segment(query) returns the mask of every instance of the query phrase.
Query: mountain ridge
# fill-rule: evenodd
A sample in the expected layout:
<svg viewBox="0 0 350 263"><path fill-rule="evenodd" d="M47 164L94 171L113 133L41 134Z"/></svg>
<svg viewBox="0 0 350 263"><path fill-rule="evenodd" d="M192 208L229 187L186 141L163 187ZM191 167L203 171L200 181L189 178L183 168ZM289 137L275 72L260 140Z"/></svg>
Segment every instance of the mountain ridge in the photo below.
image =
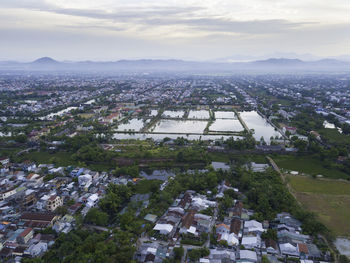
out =
<svg viewBox="0 0 350 263"><path fill-rule="evenodd" d="M96 61L58 61L50 57L41 57L29 63L13 62L0 63L0 70L14 70L37 71L61 71L88 72L92 71L101 72L171 72L198 72L202 73L230 72L234 73L239 72L274 72L315 71L330 72L339 71L350 71L350 62L343 61L332 58L328 59L323 59L315 61L305 61L298 59L282 58L271 58L263 60L258 60L246 62L212 62L194 61L174 59L137 59L131 60L125 59L114 61L104 61L100 62Z"/></svg>

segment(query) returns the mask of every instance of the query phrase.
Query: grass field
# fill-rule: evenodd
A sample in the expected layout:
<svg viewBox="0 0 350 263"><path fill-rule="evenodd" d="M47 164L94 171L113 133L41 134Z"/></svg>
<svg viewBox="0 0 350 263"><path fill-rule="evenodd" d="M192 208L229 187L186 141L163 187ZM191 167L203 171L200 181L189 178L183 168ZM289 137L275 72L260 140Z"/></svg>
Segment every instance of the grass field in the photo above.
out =
<svg viewBox="0 0 350 263"><path fill-rule="evenodd" d="M295 193L295 195L299 202L307 209L317 214L322 222L336 235L341 236L350 236L350 183L340 181L328 180L322 180L299 176L289 176L288 179L290 185Z"/></svg>
<svg viewBox="0 0 350 263"><path fill-rule="evenodd" d="M272 158L280 168L282 168L307 174L312 175L316 175L320 174L326 177L335 179L344 178L348 178L347 174L337 169L330 169L323 167L322 161L312 156L300 156L280 155Z"/></svg>
<svg viewBox="0 0 350 263"><path fill-rule="evenodd" d="M324 195L320 194L300 193L296 194L298 200L309 210L316 213L319 217L321 222L322 222L337 236L350 236L350 196L338 195Z"/></svg>
<svg viewBox="0 0 350 263"><path fill-rule="evenodd" d="M325 128L318 131L322 138L327 141L327 142L332 144L339 145L350 144L350 135L347 135L339 133L337 129L327 129Z"/></svg>
<svg viewBox="0 0 350 263"><path fill-rule="evenodd" d="M312 193L316 194L339 195L350 195L350 183L346 182L330 180L325 180L315 179L307 177L295 176L290 176L289 178L290 184L295 191L300 192Z"/></svg>

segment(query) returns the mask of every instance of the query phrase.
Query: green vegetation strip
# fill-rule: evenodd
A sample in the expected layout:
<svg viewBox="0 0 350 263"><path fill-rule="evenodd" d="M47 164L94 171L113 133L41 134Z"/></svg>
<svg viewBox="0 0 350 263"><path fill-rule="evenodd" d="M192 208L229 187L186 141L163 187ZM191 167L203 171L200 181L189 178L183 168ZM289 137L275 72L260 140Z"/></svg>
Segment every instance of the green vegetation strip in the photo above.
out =
<svg viewBox="0 0 350 263"><path fill-rule="evenodd" d="M312 156L294 156L280 155L278 156L274 156L273 159L280 168L291 170L312 175L316 175L320 174L326 177L333 178L347 178L348 176L347 174L335 168L327 168L323 166L324 163L316 157Z"/></svg>

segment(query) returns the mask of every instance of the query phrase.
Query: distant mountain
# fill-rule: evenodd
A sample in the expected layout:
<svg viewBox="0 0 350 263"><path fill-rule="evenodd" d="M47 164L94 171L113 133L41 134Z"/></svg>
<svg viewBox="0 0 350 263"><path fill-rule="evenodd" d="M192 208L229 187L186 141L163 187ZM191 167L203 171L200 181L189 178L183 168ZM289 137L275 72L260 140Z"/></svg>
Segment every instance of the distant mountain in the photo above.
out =
<svg viewBox="0 0 350 263"><path fill-rule="evenodd" d="M8 62L0 62L0 70L4 71L8 70L37 71L78 72L104 72L109 74L128 73L166 73L170 72L191 74L192 73L290 73L325 72L350 72L350 62L333 59L325 59L314 61L306 61L298 59L282 58L271 58L264 60L259 60L248 62L221 62L217 61L208 62L188 61L171 59L167 60L154 60L150 59L132 60L125 60L101 62L88 61L72 62L68 61L60 62L48 57L42 57L30 63Z"/></svg>
<svg viewBox="0 0 350 263"><path fill-rule="evenodd" d="M293 65L301 65L305 63L304 61L298 59L294 59L278 58L269 58L271 59L255 61L254 63L266 64L273 65L283 65L288 66Z"/></svg>
<svg viewBox="0 0 350 263"><path fill-rule="evenodd" d="M254 55L243 55L237 54L225 57L223 57L212 60L214 62L249 62L263 60L267 60L271 58L275 58L294 59L298 59L304 61L314 61L319 60L322 58L311 54L305 53L306 54L301 54L290 52L276 52L270 54L252 56Z"/></svg>
<svg viewBox="0 0 350 263"><path fill-rule="evenodd" d="M44 64L48 65L49 64L53 65L54 64L58 64L59 62L49 57L44 57L40 58L32 62L32 64L39 64L44 65Z"/></svg>

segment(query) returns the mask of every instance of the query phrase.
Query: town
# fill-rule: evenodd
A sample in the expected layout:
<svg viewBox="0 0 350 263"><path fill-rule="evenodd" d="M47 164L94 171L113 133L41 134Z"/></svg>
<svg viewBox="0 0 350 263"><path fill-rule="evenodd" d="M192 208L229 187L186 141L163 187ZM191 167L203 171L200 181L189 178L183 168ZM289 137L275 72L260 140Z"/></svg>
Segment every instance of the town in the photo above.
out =
<svg viewBox="0 0 350 263"><path fill-rule="evenodd" d="M346 238L350 233L349 223L342 213L348 213L350 160L349 156L350 112L349 75L302 75L187 76L129 75L103 76L71 74L62 76L34 74L30 76L3 73L0 77L0 256L4 262L165 262L348 262L338 242L348 244ZM323 206L330 206L329 211L321 210ZM312 200L320 202L316 208Z"/></svg>

